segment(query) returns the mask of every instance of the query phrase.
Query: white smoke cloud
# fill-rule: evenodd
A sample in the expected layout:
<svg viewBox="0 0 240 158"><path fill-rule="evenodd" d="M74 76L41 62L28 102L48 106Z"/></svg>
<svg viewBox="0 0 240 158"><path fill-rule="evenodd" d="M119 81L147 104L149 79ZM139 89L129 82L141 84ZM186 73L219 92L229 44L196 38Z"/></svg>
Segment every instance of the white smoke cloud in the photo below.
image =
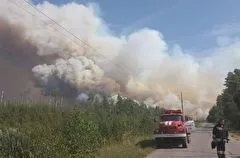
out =
<svg viewBox="0 0 240 158"><path fill-rule="evenodd" d="M89 97L86 93L82 93L78 95L76 99L78 102L82 103L86 103L88 101Z"/></svg>
<svg viewBox="0 0 240 158"><path fill-rule="evenodd" d="M74 57L70 58L67 60L62 59L58 59L54 65L47 65L45 64L36 66L32 69L35 77L42 86L46 87L53 86L53 84L57 84L55 88L56 88L61 85L55 83L57 83L57 81L61 81L65 84L69 85L70 87L74 88L78 91L80 91L84 89L87 90L95 90L100 92L104 92L109 93L114 91L112 90L109 91L109 87L114 87L112 88L116 89L116 83L110 81L110 78L108 81L104 75L104 71L91 60L87 59L88 58L81 56L77 56L79 57Z"/></svg>
<svg viewBox="0 0 240 158"><path fill-rule="evenodd" d="M209 53L208 57L201 59L197 59L190 55L185 53L179 45L171 46L166 43L163 36L160 32L146 28L136 31L128 36L124 36L118 37L111 34L104 22L95 11L96 5L92 6L86 6L72 2L61 6L58 6L45 2L36 6L37 8L45 13L61 25L70 30L94 49L88 47L83 43L75 38L58 26L53 22L20 0L11 0L15 3L12 3L8 0L1 0L0 5L0 16L15 24L19 25L25 29L25 38L38 48L38 54L44 56L56 54L61 58L51 65L36 65L33 69L34 75L42 87L47 87L54 83L56 87L60 86L59 82L63 83L76 91L76 93L81 93L85 89L89 89L107 93L109 94L118 91L125 95L144 101L150 105L155 106L159 104L164 106L178 108L180 105L179 95L182 90L184 98L185 110L188 114L202 116L206 116L209 109L215 103L216 97L223 87L223 83L226 73L240 66L240 40L235 40L221 39L218 41L221 45L217 48L205 51ZM25 8L28 12L23 11L19 6Z"/></svg>

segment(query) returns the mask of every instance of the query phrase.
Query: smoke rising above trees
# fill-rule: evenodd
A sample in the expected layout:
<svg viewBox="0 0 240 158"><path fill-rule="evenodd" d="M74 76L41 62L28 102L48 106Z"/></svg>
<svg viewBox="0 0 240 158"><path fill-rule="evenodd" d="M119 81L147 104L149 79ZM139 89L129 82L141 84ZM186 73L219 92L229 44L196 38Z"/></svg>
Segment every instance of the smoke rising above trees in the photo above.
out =
<svg viewBox="0 0 240 158"><path fill-rule="evenodd" d="M16 1L2 0L0 3L0 30L1 61L5 61L5 67L13 67L13 71L20 72L19 82L21 89L24 82L33 82L47 93L49 89L58 88L61 93L66 96L76 98L81 94L87 91L94 91L110 95L119 93L137 100L146 102L151 106L161 105L167 107L180 107L180 103L179 95L182 90L186 112L193 115L206 116L209 110L214 103L217 96L222 89L225 75L229 70L239 66L240 54L240 42L238 41L210 50L210 54L207 58L198 59L186 53L180 46L167 44L162 33L148 28L144 28L136 31L129 35L115 36L108 31L107 25L96 12L91 5L84 5L73 2L59 6L46 2L34 6L55 21L51 20L30 6L22 0ZM10 85L14 75L3 78L3 82L8 80ZM75 37L55 23L54 21L73 33ZM0 73L4 73L2 69ZM32 86L33 89L37 87Z"/></svg>

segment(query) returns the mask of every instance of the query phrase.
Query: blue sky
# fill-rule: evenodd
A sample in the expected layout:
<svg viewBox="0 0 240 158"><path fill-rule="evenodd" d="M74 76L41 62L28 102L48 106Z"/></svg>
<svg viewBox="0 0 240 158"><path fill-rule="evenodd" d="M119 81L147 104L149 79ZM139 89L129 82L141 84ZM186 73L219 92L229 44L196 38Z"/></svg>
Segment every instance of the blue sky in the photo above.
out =
<svg viewBox="0 0 240 158"><path fill-rule="evenodd" d="M136 1L122 0L74 0L78 3L88 3L93 2L98 4L101 10L104 21L109 24L112 30L119 34L123 33L127 34L144 27L148 27L159 31L163 34L166 41L171 44L176 43L185 49L197 51L208 49L216 45L216 37L220 35L229 36L240 34L240 16L239 12L240 0L148 0L140 0ZM69 0L49 0L49 2L58 5L72 2ZM31 0L36 3L41 3L43 0Z"/></svg>

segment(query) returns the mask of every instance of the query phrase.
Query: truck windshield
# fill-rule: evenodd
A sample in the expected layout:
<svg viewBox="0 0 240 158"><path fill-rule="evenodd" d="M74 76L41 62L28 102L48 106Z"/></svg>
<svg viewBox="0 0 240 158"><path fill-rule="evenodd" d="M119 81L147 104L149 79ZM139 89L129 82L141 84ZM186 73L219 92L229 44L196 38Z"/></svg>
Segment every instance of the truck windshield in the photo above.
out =
<svg viewBox="0 0 240 158"><path fill-rule="evenodd" d="M165 115L161 116L161 121L182 121L182 116L180 115Z"/></svg>

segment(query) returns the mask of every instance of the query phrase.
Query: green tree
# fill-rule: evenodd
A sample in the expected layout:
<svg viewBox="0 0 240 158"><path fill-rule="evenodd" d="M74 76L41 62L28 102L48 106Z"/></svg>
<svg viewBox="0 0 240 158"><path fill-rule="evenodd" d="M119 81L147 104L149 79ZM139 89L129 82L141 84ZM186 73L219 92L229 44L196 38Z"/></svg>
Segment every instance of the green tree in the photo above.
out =
<svg viewBox="0 0 240 158"><path fill-rule="evenodd" d="M207 120L211 122L214 121L214 122L221 117L224 117L227 122L227 124L234 128L240 129L240 70L238 69L236 69L232 72L230 72L228 73L226 78L225 79L225 84L223 84L227 87L224 89L222 94L218 96L216 102L216 106L213 106L211 110L209 112L209 116L208 114Z"/></svg>
<svg viewBox="0 0 240 158"><path fill-rule="evenodd" d="M210 122L214 123L218 121L219 119L220 117L221 119L221 112L219 107L215 105L216 106L214 106L210 109L208 117L207 116L207 121Z"/></svg>

